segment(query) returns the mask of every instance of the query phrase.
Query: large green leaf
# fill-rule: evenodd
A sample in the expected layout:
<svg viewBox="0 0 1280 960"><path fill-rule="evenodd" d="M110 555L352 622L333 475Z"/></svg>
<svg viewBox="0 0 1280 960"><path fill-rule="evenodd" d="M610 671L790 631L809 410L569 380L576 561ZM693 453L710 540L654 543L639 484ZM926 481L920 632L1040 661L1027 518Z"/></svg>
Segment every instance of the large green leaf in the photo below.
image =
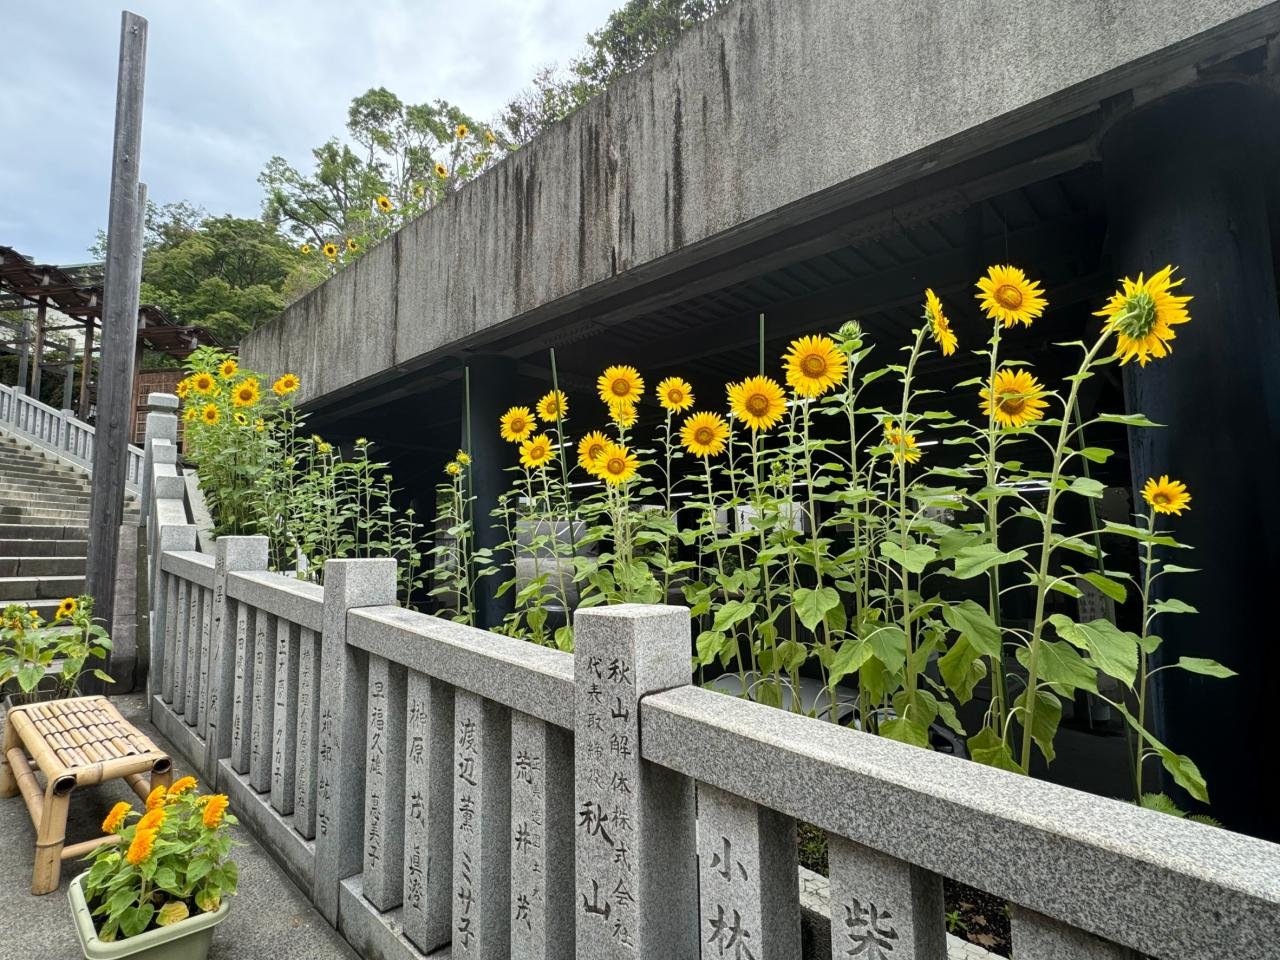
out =
<svg viewBox="0 0 1280 960"><path fill-rule="evenodd" d="M1104 619L1098 619L1085 624L1079 624L1062 614L1054 614L1049 618L1059 636L1075 646L1090 653L1090 662L1107 674L1131 687L1135 684L1138 665L1138 653L1139 639L1136 635L1119 630L1115 625Z"/></svg>
<svg viewBox="0 0 1280 960"><path fill-rule="evenodd" d="M1096 672L1070 644L1042 639L1039 643L1039 653L1036 670L1040 681L1057 685L1065 690L1083 689L1097 694ZM1017 651L1017 658L1022 665L1029 670L1030 648L1020 647Z"/></svg>
<svg viewBox="0 0 1280 960"><path fill-rule="evenodd" d="M1106 488L1104 484L1090 477L1076 476L1067 488L1069 492L1092 498L1101 498Z"/></svg>
<svg viewBox="0 0 1280 960"><path fill-rule="evenodd" d="M913 720L899 717L895 717L881 722L879 729L880 734L886 738L926 749L930 747L928 727Z"/></svg>
<svg viewBox="0 0 1280 960"><path fill-rule="evenodd" d="M828 686L833 686L846 676L859 670L862 666L873 654L872 646L861 638L852 638L846 640L842 643L828 667Z"/></svg>
<svg viewBox="0 0 1280 960"><path fill-rule="evenodd" d="M1001 640L1001 631L984 608L971 599L954 604L947 604L942 607L943 620L970 643L977 652L985 656L994 657L999 656Z"/></svg>
<svg viewBox="0 0 1280 960"><path fill-rule="evenodd" d="M1051 763L1055 758L1054 742L1061 718L1062 710L1061 701L1052 691L1038 686L1036 693L1036 707L1031 723L1031 736L1043 755L1046 761ZM1014 701L1014 708L1022 708L1023 712L1021 716L1025 722L1026 712L1026 691L1024 690Z"/></svg>
<svg viewBox="0 0 1280 960"><path fill-rule="evenodd" d="M1179 785L1196 799L1204 803L1209 803L1207 785L1196 764L1187 756L1178 754L1160 744L1157 749L1164 767Z"/></svg>
<svg viewBox="0 0 1280 960"><path fill-rule="evenodd" d="M799 618L806 628L812 631L821 623L829 610L840 604L840 593L833 587L826 586L819 588L797 588L793 594L793 606Z"/></svg>
<svg viewBox="0 0 1280 960"><path fill-rule="evenodd" d="M1026 550L1002 551L992 543L982 543L962 548L956 555L952 575L959 579L968 579L976 576L995 566L1020 560L1026 556Z"/></svg>
<svg viewBox="0 0 1280 960"><path fill-rule="evenodd" d="M937 662L938 668L944 682L953 693L957 701L963 705L971 699L974 688L988 674L985 660L980 657L967 639L961 636Z"/></svg>
<svg viewBox="0 0 1280 960"><path fill-rule="evenodd" d="M726 632L735 625L751 616L755 609L755 603L738 600L729 600L718 609L713 620L712 630L720 632Z"/></svg>
<svg viewBox="0 0 1280 960"><path fill-rule="evenodd" d="M1023 772L1020 766L1015 760L1009 747L991 727L985 727L967 741L967 748L972 759L979 763L1017 773Z"/></svg>
<svg viewBox="0 0 1280 960"><path fill-rule="evenodd" d="M881 555L892 561L897 563L909 572L922 573L929 562L936 558L937 552L932 546L911 542L905 550L900 544L890 541L881 541L880 550Z"/></svg>
<svg viewBox="0 0 1280 960"><path fill-rule="evenodd" d="M1080 575L1105 595L1118 603L1124 603L1127 597L1127 589L1122 583L1096 572L1086 572Z"/></svg>
<svg viewBox="0 0 1280 960"><path fill-rule="evenodd" d="M876 659L892 674L901 670L906 660L906 635L900 628L894 625L879 625L868 635L867 640L873 651Z"/></svg>
<svg viewBox="0 0 1280 960"><path fill-rule="evenodd" d="M1170 599L1158 600L1152 604L1152 611L1159 613L1182 614L1193 614L1198 612L1196 608L1189 604L1177 598L1168 598Z"/></svg>
<svg viewBox="0 0 1280 960"><path fill-rule="evenodd" d="M1237 676L1236 672L1212 659L1193 657L1180 657L1176 665L1189 672L1220 678L1227 678Z"/></svg>

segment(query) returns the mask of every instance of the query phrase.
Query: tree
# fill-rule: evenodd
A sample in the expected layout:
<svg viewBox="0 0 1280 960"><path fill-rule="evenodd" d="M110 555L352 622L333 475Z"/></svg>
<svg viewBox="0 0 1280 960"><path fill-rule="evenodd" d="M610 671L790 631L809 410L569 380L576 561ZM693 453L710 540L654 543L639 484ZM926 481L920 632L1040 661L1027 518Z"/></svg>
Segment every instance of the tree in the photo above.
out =
<svg viewBox="0 0 1280 960"><path fill-rule="evenodd" d="M164 244L172 244L197 231L202 223L210 215L203 208L185 201L180 201L159 205L148 198L146 206L143 243L144 252L157 248ZM94 260L105 261L107 236L105 230L99 229L94 243L88 250Z"/></svg>

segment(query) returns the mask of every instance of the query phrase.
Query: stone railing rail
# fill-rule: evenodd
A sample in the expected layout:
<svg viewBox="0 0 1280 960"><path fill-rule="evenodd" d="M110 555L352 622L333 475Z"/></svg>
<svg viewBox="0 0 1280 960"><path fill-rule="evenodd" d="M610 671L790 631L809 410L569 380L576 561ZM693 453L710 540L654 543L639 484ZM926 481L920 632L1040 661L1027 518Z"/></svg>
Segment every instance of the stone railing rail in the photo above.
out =
<svg viewBox="0 0 1280 960"><path fill-rule="evenodd" d="M57 410L27 395L21 387L0 385L0 423L13 433L54 454L61 459L91 472L93 468L94 427L81 421L69 410ZM139 492L145 472L144 463L144 452L135 446L129 444L126 472L126 490L135 494Z"/></svg>
<svg viewBox="0 0 1280 960"><path fill-rule="evenodd" d="M147 518L153 584L150 710L155 723L270 847L327 919L366 957L414 958L448 945L452 958L581 958L939 958L946 955L942 877L950 877L1010 901L1016 960L1218 957L1263 960L1280 944L1280 846L703 690L691 683L689 614L685 608L625 605L578 611L574 654L555 651L397 607L394 560L334 560L325 565L324 589L266 571L266 538L219 537L213 556L196 552L167 438L149 442L153 491ZM801 936L795 820L826 830L830 846L830 921L819 944Z"/></svg>

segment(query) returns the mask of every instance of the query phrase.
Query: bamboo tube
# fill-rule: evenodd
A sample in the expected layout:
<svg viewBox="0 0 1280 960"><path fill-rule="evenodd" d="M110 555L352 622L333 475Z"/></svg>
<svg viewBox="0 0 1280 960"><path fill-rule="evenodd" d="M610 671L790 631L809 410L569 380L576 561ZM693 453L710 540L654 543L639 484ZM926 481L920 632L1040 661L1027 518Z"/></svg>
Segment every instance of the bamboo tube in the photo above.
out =
<svg viewBox="0 0 1280 960"><path fill-rule="evenodd" d="M103 845L118 843L121 838L115 834L109 834L62 847L61 860L65 861L82 857L87 855Z"/></svg>
<svg viewBox="0 0 1280 960"><path fill-rule="evenodd" d="M56 890L60 879L62 852L65 839L65 828L71 794L76 784L75 777L50 778L44 797L44 811L38 825L32 885L32 895L42 895Z"/></svg>
<svg viewBox="0 0 1280 960"><path fill-rule="evenodd" d="M34 825L38 828L43 818L44 806L43 796L39 785L21 747L11 747L5 754L8 763L14 774L17 789L23 797Z"/></svg>
<svg viewBox="0 0 1280 960"><path fill-rule="evenodd" d="M16 772L11 768L7 755L9 749L20 748L21 742L14 727L11 723L6 723L4 727L3 743L0 747L0 797L11 798L19 793L16 781Z"/></svg>
<svg viewBox="0 0 1280 960"><path fill-rule="evenodd" d="M124 778L128 784L138 796L140 799L145 800L152 789L149 778L142 772L127 774Z"/></svg>
<svg viewBox="0 0 1280 960"><path fill-rule="evenodd" d="M66 772L66 768L57 758L52 749L38 733L22 707L10 711L8 718L8 725L14 727L17 734L26 746L37 766L52 780L61 776Z"/></svg>

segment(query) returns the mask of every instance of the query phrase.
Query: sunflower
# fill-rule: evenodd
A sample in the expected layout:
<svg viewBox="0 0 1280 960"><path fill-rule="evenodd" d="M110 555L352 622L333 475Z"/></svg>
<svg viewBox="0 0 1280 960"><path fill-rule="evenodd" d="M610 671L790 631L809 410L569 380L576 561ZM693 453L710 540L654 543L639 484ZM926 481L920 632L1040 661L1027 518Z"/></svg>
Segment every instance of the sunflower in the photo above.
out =
<svg viewBox="0 0 1280 960"><path fill-rule="evenodd" d="M219 365L218 374L222 379L227 380L233 379L238 371L238 365L236 360L232 358L228 358Z"/></svg>
<svg viewBox="0 0 1280 960"><path fill-rule="evenodd" d="M322 248L323 255L330 260L333 260L337 257L339 250L336 244L332 242L326 242Z"/></svg>
<svg viewBox="0 0 1280 960"><path fill-rule="evenodd" d="M513 406L500 419L500 434L503 439L509 442L522 442L531 435L537 422L529 408L522 406Z"/></svg>
<svg viewBox="0 0 1280 960"><path fill-rule="evenodd" d="M254 420L254 430L259 433L262 433L266 431L266 421L260 417Z"/></svg>
<svg viewBox="0 0 1280 960"><path fill-rule="evenodd" d="M414 195L416 199L422 199L425 195L425 184L419 183L414 186Z"/></svg>
<svg viewBox="0 0 1280 960"><path fill-rule="evenodd" d="M329 442L321 440L316 445L317 453L321 455L327 455L331 453L333 448Z"/></svg>
<svg viewBox="0 0 1280 960"><path fill-rule="evenodd" d="M463 450L459 450L454 459L461 465L465 466L471 464L471 456Z"/></svg>
<svg viewBox="0 0 1280 960"><path fill-rule="evenodd" d="M566 395L558 390L552 390L545 395L537 402L537 414L544 421L548 423L555 423L567 416L568 404Z"/></svg>
<svg viewBox="0 0 1280 960"><path fill-rule="evenodd" d="M147 812L141 817L137 825L138 830L155 830L162 826L166 818L166 812L163 804L165 798L162 798L161 803L153 808L149 808Z"/></svg>
<svg viewBox="0 0 1280 960"><path fill-rule="evenodd" d="M208 425L214 425L218 423L220 418L220 413L217 406L212 403L208 403L202 408L200 416L202 421Z"/></svg>
<svg viewBox="0 0 1280 960"><path fill-rule="evenodd" d="M694 402L691 386L683 378L673 376L662 380L657 387L657 394L660 405L669 412L681 412L692 406Z"/></svg>
<svg viewBox="0 0 1280 960"><path fill-rule="evenodd" d="M233 393L233 401L236 407L250 407L258 402L260 395L259 383L256 378L250 377L242 381L235 389Z"/></svg>
<svg viewBox="0 0 1280 960"><path fill-rule="evenodd" d="M1146 280L1141 273L1136 281L1124 277L1122 290L1112 295L1106 306L1094 315L1108 318L1104 329L1117 332L1116 354L1123 364L1134 358L1144 367L1151 357L1162 358L1172 352L1169 342L1177 337L1172 327L1190 320L1186 305L1193 297L1173 295L1172 291L1183 283L1183 278L1172 279L1173 266L1169 265Z"/></svg>
<svg viewBox="0 0 1280 960"><path fill-rule="evenodd" d="M806 397L819 397L842 381L847 367L847 358L839 350L834 341L825 336L806 336L792 342L783 359L786 366L786 378L788 383L798 395Z"/></svg>
<svg viewBox="0 0 1280 960"><path fill-rule="evenodd" d="M1043 398L1046 394L1044 387L1031 373L1024 369L1001 369L995 374L993 390L985 387L980 391L983 413L992 416L992 393L995 397L994 417L998 425L1006 427L1020 427L1043 418L1047 403Z"/></svg>
<svg viewBox="0 0 1280 960"><path fill-rule="evenodd" d="M732 414L747 424L752 431L769 430L781 419L785 406L783 389L776 381L764 376L754 376L740 383L727 385L728 397Z"/></svg>
<svg viewBox="0 0 1280 960"><path fill-rule="evenodd" d="M1143 487L1142 496L1156 513L1180 515L1182 511L1188 509L1191 497L1184 482L1171 480L1167 475L1162 475L1159 479L1149 478Z"/></svg>
<svg viewBox="0 0 1280 960"><path fill-rule="evenodd" d="M156 838L157 831L153 829L137 829L125 855L126 861L133 866L137 866L145 861L151 854Z"/></svg>
<svg viewBox="0 0 1280 960"><path fill-rule="evenodd" d="M379 195L376 200L376 204L382 212L389 212L393 209L393 205L390 199L384 195Z"/></svg>
<svg viewBox="0 0 1280 960"><path fill-rule="evenodd" d="M150 791L148 795L145 799L145 809L149 812L155 809L163 804L168 788L163 785L158 785Z"/></svg>
<svg viewBox="0 0 1280 960"><path fill-rule="evenodd" d="M123 826L126 816L133 810L129 802L119 801L112 808L102 823L101 828L103 834L114 834Z"/></svg>
<svg viewBox="0 0 1280 960"><path fill-rule="evenodd" d="M486 129L484 132L484 137L487 144L492 145L496 144L496 137L491 129Z"/></svg>
<svg viewBox="0 0 1280 960"><path fill-rule="evenodd" d="M443 179L448 177L448 169L443 163L437 162L434 167L434 171L437 177Z"/></svg>
<svg viewBox="0 0 1280 960"><path fill-rule="evenodd" d="M184 411L183 420L189 422L196 420L200 415L200 410L193 406L188 406Z"/></svg>
<svg viewBox="0 0 1280 960"><path fill-rule="evenodd" d="M636 474L639 464L638 460L625 445L610 442L606 446L598 462L597 475L610 485L619 485L628 481Z"/></svg>
<svg viewBox="0 0 1280 960"><path fill-rule="evenodd" d="M625 402L609 404L610 418L621 428L629 428L636 423L638 415L635 403Z"/></svg>
<svg viewBox="0 0 1280 960"><path fill-rule="evenodd" d="M924 319L929 325L930 334L944 356L950 356L956 351L958 340L943 310L941 302L932 289L925 289L926 299L924 314Z"/></svg>
<svg viewBox="0 0 1280 960"><path fill-rule="evenodd" d="M352 253L357 252L359 248L355 238L348 238L346 241L347 250Z"/></svg>
<svg viewBox="0 0 1280 960"><path fill-rule="evenodd" d="M171 799L179 797L185 793L196 788L198 783L195 777L189 775L180 778L168 789L166 798Z"/></svg>
<svg viewBox="0 0 1280 960"><path fill-rule="evenodd" d="M229 801L227 796L219 794L207 798L204 803L203 823L206 828L213 829L220 825L228 805Z"/></svg>
<svg viewBox="0 0 1280 960"><path fill-rule="evenodd" d="M191 380L191 386L199 393L205 395L215 393L217 389L217 385L213 375L207 372L202 372L195 374Z"/></svg>
<svg viewBox="0 0 1280 960"><path fill-rule="evenodd" d="M544 466L551 460L553 453L550 437L545 434L538 434L524 441L520 448L520 463L527 468L540 468Z"/></svg>
<svg viewBox="0 0 1280 960"><path fill-rule="evenodd" d="M705 458L719 455L724 449L729 433L728 423L719 414L703 412L690 415L683 423L680 434L681 442L692 455Z"/></svg>
<svg viewBox="0 0 1280 960"><path fill-rule="evenodd" d="M55 615L55 621L65 619L74 615L77 611L79 606L75 597L67 597L61 601Z"/></svg>
<svg viewBox="0 0 1280 960"><path fill-rule="evenodd" d="M300 385L300 380L294 373L285 373L273 383L272 389L278 396L282 397L297 390Z"/></svg>
<svg viewBox="0 0 1280 960"><path fill-rule="evenodd" d="M311 254L314 248L308 243L304 243L299 246L299 251L302 255L306 256Z"/></svg>
<svg viewBox="0 0 1280 960"><path fill-rule="evenodd" d="M893 459L895 463L905 462L911 464L918 462L921 456L921 452L917 444L916 434L908 430L902 430L892 421L887 421L884 426L884 442L893 449Z"/></svg>
<svg viewBox="0 0 1280 960"><path fill-rule="evenodd" d="M462 474L462 465L455 461L451 461L445 465L444 469L447 475L456 477Z"/></svg>
<svg viewBox="0 0 1280 960"><path fill-rule="evenodd" d="M190 378L185 378L180 380L175 387L175 394L180 399L185 399L191 387Z"/></svg>
<svg viewBox="0 0 1280 960"><path fill-rule="evenodd" d="M244 427L248 426L248 418L243 413L235 412L233 416L234 422L239 426Z"/></svg>
<svg viewBox="0 0 1280 960"><path fill-rule="evenodd" d="M1039 283L1028 279L1021 269L1008 265L994 265L988 268L988 273L977 282L979 293L975 295L988 319L999 322L1007 328L1019 323L1030 326L1031 322L1042 315L1047 303Z"/></svg>
<svg viewBox="0 0 1280 960"><path fill-rule="evenodd" d="M616 365L606 368L597 381L599 396L604 403L611 405L625 402L634 404L638 402L644 391L644 381L635 368L627 365Z"/></svg>
<svg viewBox="0 0 1280 960"><path fill-rule="evenodd" d="M599 462L610 442L607 436L598 430L585 435L581 440L578 446L578 463L590 474L598 475Z"/></svg>
<svg viewBox="0 0 1280 960"><path fill-rule="evenodd" d="M459 123L455 128L455 137L460 140L466 138L469 133L469 127L464 123Z"/></svg>

